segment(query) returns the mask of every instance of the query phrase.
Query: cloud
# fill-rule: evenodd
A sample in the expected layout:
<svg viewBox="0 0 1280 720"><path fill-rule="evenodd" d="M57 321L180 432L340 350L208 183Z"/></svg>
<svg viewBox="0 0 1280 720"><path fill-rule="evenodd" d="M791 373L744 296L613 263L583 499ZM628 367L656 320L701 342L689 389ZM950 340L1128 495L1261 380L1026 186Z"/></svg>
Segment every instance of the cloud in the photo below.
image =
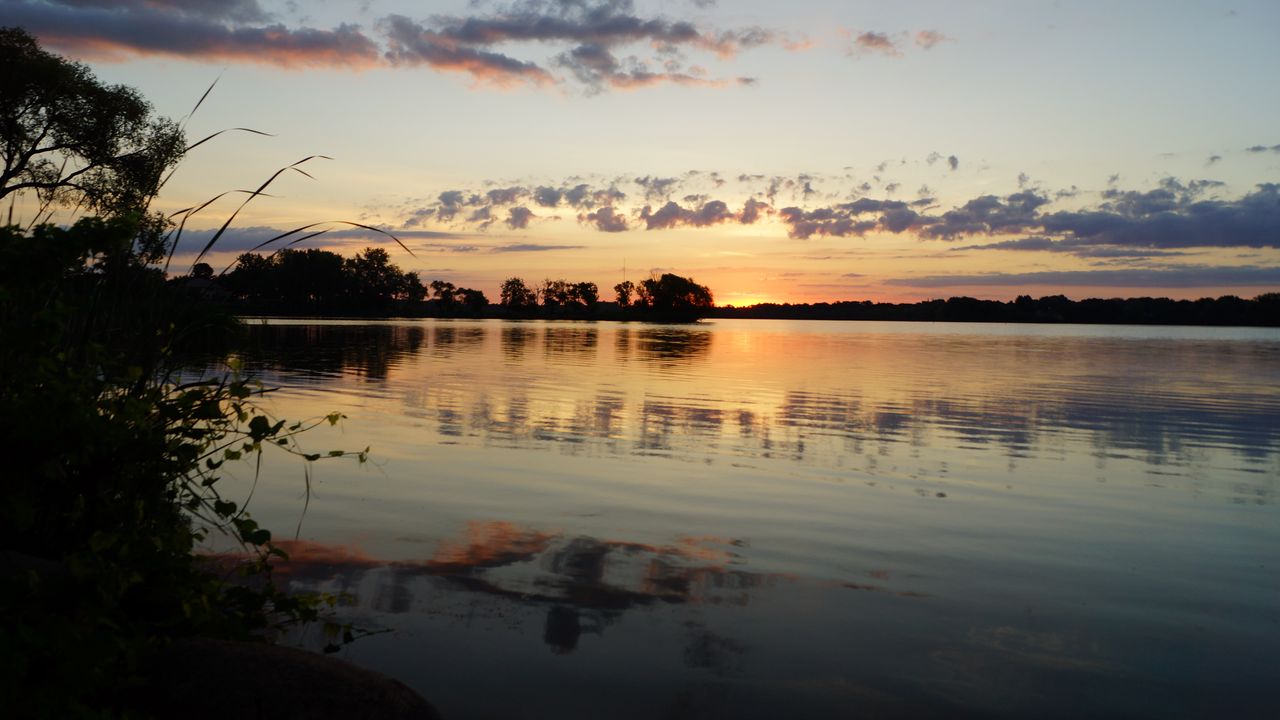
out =
<svg viewBox="0 0 1280 720"><path fill-rule="evenodd" d="M603 181L575 177L559 184L512 185L487 182L488 190L457 189L440 192L435 203L408 212L402 224L415 228L427 222L473 224L482 229L501 219L512 230L525 229L536 216L531 208L568 209L570 217L608 233L640 229L702 228L725 224L749 225L775 215L792 239L862 237L873 233L912 234L923 240L957 241L971 239L961 250L1043 251L1087 258L1116 260L1175 256L1189 247L1280 247L1280 184L1264 184L1239 197L1221 197L1227 186L1217 180L1164 178L1154 189L1128 190L1110 182L1089 204L1076 201L1072 209L1054 210L1054 202L1084 195L1075 187L1056 191L1039 186L1020 174L1018 191L1005 195L983 194L946 209L938 208L933 192L926 184L910 199L894 199L897 183L886 184L884 198L864 196L828 205L811 205L805 200L831 196L824 184L847 182L847 177L738 175L739 191L749 196L738 209L716 196L721 190L717 171L688 172L672 176L630 175ZM793 202L778 209L772 198L789 193ZM559 219L553 212L543 217Z"/></svg>
<svg viewBox="0 0 1280 720"><path fill-rule="evenodd" d="M1047 211L1053 201L1047 191L1026 188L1006 196L982 195L937 215L925 212L934 201L927 196L910 202L865 197L824 207L784 207L777 213L793 238L804 239L814 236L859 237L873 231L897 233L913 231L922 239L953 241L966 237L1025 234L1034 238L982 245L970 245L965 249L1035 249L1071 253L1088 257L1137 257L1145 254L1123 252L1119 248L1155 250L1197 247L1280 247L1280 184L1263 184L1240 198L1223 199L1212 196L1226 186L1215 180L1182 181L1166 177L1154 190L1138 191L1107 187L1094 205L1067 211ZM1072 197L1078 192L1074 189L1054 193L1055 198ZM1085 250L1090 247L1116 247L1112 250Z"/></svg>
<svg viewBox="0 0 1280 720"><path fill-rule="evenodd" d="M1261 184L1255 191L1235 200L1201 199L1193 186L1183 186L1175 182L1159 189L1144 193L1129 192L1120 193L1097 208L1053 213L1040 218L1038 224L1047 233L1061 238L1063 242L1076 245L1105 245L1157 248L1216 247L1280 247L1280 184Z"/></svg>
<svg viewBox="0 0 1280 720"><path fill-rule="evenodd" d="M896 57L902 54L894 40L886 33L871 31L865 31L851 38L851 51L855 51L861 54L869 54L876 53L892 57Z"/></svg>
<svg viewBox="0 0 1280 720"><path fill-rule="evenodd" d="M1261 145L1256 145L1246 148L1246 151L1252 153L1261 153L1269 151L1273 152L1280 153L1280 144L1269 146Z"/></svg>
<svg viewBox="0 0 1280 720"><path fill-rule="evenodd" d="M416 238L425 239L458 239L470 237L468 234L442 231L421 230L409 228L399 228L383 227L384 230L402 239ZM361 228L352 228L348 227L330 231L323 237L332 238L369 238L381 241L386 240L386 236L376 232Z"/></svg>
<svg viewBox="0 0 1280 720"><path fill-rule="evenodd" d="M931 166L944 158L939 152L931 152L926 158L926 163ZM950 155L946 157L946 161L951 170L953 171L957 169L960 161L956 155Z"/></svg>
<svg viewBox="0 0 1280 720"><path fill-rule="evenodd" d="M328 30L280 24L254 0L12 0L6 4L5 23L25 27L51 47L85 58L116 61L138 56L159 55L276 65L283 67L367 68L372 67L426 67L437 71L463 73L482 86L559 86L573 79L593 93L608 88L631 89L664 83L711 87L752 84L754 78L711 78L703 66L686 61L687 52L706 53L725 62L744 50L766 45L800 47L785 35L757 26L727 29L698 26L689 21L638 15L631 0L521 0L492 12L435 16L423 21L392 13L376 21L372 35L357 25L344 24ZM552 55L541 60L516 57L507 48L526 50L538 46L552 46ZM636 50L647 50L647 58L634 54Z"/></svg>
<svg viewBox="0 0 1280 720"><path fill-rule="evenodd" d="M842 237L849 236L862 236L874 229L878 224L873 220L858 220L849 212L831 208L821 208L809 211L796 207L786 207L779 210L779 215L785 224L789 226L788 235L793 238L806 239L816 235L821 235Z"/></svg>
<svg viewBox="0 0 1280 720"><path fill-rule="evenodd" d="M915 44L925 50L929 50L941 43L949 41L952 39L937 31L931 30L922 30L915 33L914 38Z"/></svg>
<svg viewBox="0 0 1280 720"><path fill-rule="evenodd" d="M526 207L521 206L509 209L508 217L506 221L507 226L511 229L523 229L527 228L531 220L536 217L533 212Z"/></svg>
<svg viewBox="0 0 1280 720"><path fill-rule="evenodd" d="M436 16L423 32L430 33L431 45L475 52L490 52L495 45L535 43L563 47L547 64L564 70L592 93L608 88L631 89L663 83L697 86L720 86L753 82L747 78L727 79L707 78L700 66L685 64L684 51L708 52L725 61L742 50L769 44L788 46L789 39L759 26L724 31L704 28L687 21L637 15L632 0L562 0L558 2L524 0L489 14L464 16ZM617 56L618 49L645 45L655 53L652 57Z"/></svg>
<svg viewBox="0 0 1280 720"><path fill-rule="evenodd" d="M758 220L762 213L768 211L769 205L749 198L740 213L731 212L726 203L719 200L711 200L696 208L685 208L674 202L668 202L654 213L647 204L641 211L639 217L645 223L648 230L673 228L681 226L704 227L730 222L750 224Z"/></svg>
<svg viewBox="0 0 1280 720"><path fill-rule="evenodd" d="M1182 256L1187 253L1177 251L1107 246L1082 245L1068 243L1041 236L1033 236L985 244L973 245L951 248L952 251L984 250L1041 251L1071 254L1078 257L1099 259L1114 258L1145 258Z"/></svg>
<svg viewBox="0 0 1280 720"><path fill-rule="evenodd" d="M239 22L263 22L271 19L270 14L264 11L256 0L45 0L49 4L65 6L76 8L107 8L136 10L140 9L159 8L182 15Z"/></svg>
<svg viewBox="0 0 1280 720"><path fill-rule="evenodd" d="M287 68L310 67L361 69L380 64L380 47L356 25L342 24L333 29L289 28L279 24L242 24L267 18L256 3L240 1L222 4L176 0L107 2L39 2L20 0L6 4L5 23L20 26L40 38L44 45L81 58L110 61L139 56L155 55L265 64Z"/></svg>
<svg viewBox="0 0 1280 720"><path fill-rule="evenodd" d="M550 73L535 63L523 61L501 54L458 44L401 15L391 15L381 21L381 27L388 41L385 57L394 66L426 65L437 70L467 73L478 83L502 87L510 87L524 83L536 85L549 85L555 82Z"/></svg>
<svg viewBox="0 0 1280 720"><path fill-rule="evenodd" d="M927 288L938 288L964 286L1022 286L1026 285L1173 288L1226 287L1280 287L1280 267L1218 266L1195 265L1178 267L1149 269L1119 269L1029 272L1023 273L991 273L968 275L939 275L910 278L895 278L884 281L888 285Z"/></svg>
<svg viewBox="0 0 1280 720"><path fill-rule="evenodd" d="M406 226L416 226L432 219L442 223L462 222L466 223L479 222L488 225L498 217L494 213L501 208L507 208L506 224L513 229L524 229L530 220L537 216L526 206L513 207L531 198L537 206L552 209L562 206L580 210L588 210L621 202L627 199L627 193L612 185L601 187L585 183L576 183L556 187L548 185L528 186L516 185L491 188L487 190L453 189L439 193L435 202L428 206L410 210L405 221ZM638 182L647 178L636 178Z"/></svg>
<svg viewBox="0 0 1280 720"><path fill-rule="evenodd" d="M579 245L555 245L531 243L520 243L493 247L489 252L496 253L539 252L582 249L586 246Z"/></svg>
<svg viewBox="0 0 1280 720"><path fill-rule="evenodd" d="M504 205L513 204L528 194L528 192L525 188L515 186L503 188L495 188L488 191L485 194L487 201L491 204L499 204Z"/></svg>
<svg viewBox="0 0 1280 720"><path fill-rule="evenodd" d="M480 230L486 230L491 226L494 221L492 213L492 206L483 206L473 211L467 218L467 222L476 224Z"/></svg>
<svg viewBox="0 0 1280 720"><path fill-rule="evenodd" d="M1219 162L1223 159L1221 155L1214 154L1209 157L1206 162L1206 167L1214 165Z"/></svg>
<svg viewBox="0 0 1280 720"><path fill-rule="evenodd" d="M755 199L748 199L744 204L744 206L738 217L739 222L743 224L753 224L760 218L762 214L772 214L773 210L769 204Z"/></svg>
<svg viewBox="0 0 1280 720"><path fill-rule="evenodd" d="M931 218L921 232L922 236L929 238L953 239L968 234L990 234L1009 231L1017 232L1034 223L1037 208L1051 202L1048 198L1034 191L1022 191L1003 198L987 195L970 200L962 206L935 218Z"/></svg>
<svg viewBox="0 0 1280 720"><path fill-rule="evenodd" d="M547 186L539 186L533 192L533 197L536 203L542 207L553 208L559 205L563 193L558 189Z"/></svg>
<svg viewBox="0 0 1280 720"><path fill-rule="evenodd" d="M645 199L651 202L660 202L670 197L673 188L680 182L679 178L671 177L643 176L634 178L634 182L643 189Z"/></svg>
<svg viewBox="0 0 1280 720"><path fill-rule="evenodd" d="M586 214L580 214L578 218L579 222L592 224L599 230L605 232L622 232L628 229L625 215L615 212L613 207L607 206Z"/></svg>
<svg viewBox="0 0 1280 720"><path fill-rule="evenodd" d="M465 206L479 204L481 200L479 196L473 195L469 196L462 191L456 190L442 191L438 196L438 202L434 209L434 214L437 219L443 222L448 222L454 219ZM416 211L415 215L425 217L431 216L431 209Z"/></svg>
<svg viewBox="0 0 1280 720"><path fill-rule="evenodd" d="M772 32L756 27L725 31L703 30L686 21L673 21L660 18L642 18L634 14L634 4L629 0L572 0L556 2L525 0L492 15L463 17L436 17L440 35L458 43L473 45L489 45L506 42L551 42L594 43L605 47L644 42L669 51L682 46L689 46L709 50L721 56L731 56L740 50L769 43L775 39Z"/></svg>

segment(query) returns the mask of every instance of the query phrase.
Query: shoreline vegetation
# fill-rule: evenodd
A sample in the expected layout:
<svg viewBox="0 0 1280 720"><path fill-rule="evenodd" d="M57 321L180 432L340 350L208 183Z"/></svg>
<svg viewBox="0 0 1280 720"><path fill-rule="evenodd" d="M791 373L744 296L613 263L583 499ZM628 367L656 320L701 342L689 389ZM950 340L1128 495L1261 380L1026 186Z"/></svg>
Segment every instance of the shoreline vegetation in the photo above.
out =
<svg viewBox="0 0 1280 720"><path fill-rule="evenodd" d="M1267 293L1248 299L1235 296L1181 300L1159 297L1069 299L1064 294L1034 298L1026 294L1008 302L961 297L906 303L851 301L714 306L710 289L689 279L672 274L614 286L614 300L602 300L596 283L548 279L532 285L521 278L508 278L502 285L499 302L491 302L483 292L441 280L421 281L417 273L402 271L382 248L367 248L349 259L331 251L284 249L268 256L243 253L229 272L215 276L208 264L198 264L192 274L170 281L241 316L388 318L397 317L492 319L560 319L675 322L692 322L701 318L870 321L1231 326L1280 327L1280 293Z"/></svg>
<svg viewBox="0 0 1280 720"><path fill-rule="evenodd" d="M710 315L715 309L711 290L689 278L669 273L636 282L625 281L613 286L614 301L602 301L596 283L547 279L533 286L517 276L503 281L498 302L494 303L481 291L437 279L424 284L416 272L406 272L391 261L386 249L368 247L349 258L327 250L286 248L267 255L244 253L225 272L215 275L208 263L197 263L189 275L169 280L196 298L224 308L237 315L381 317L536 318L642 320L665 322L691 322Z"/></svg>
<svg viewBox="0 0 1280 720"><path fill-rule="evenodd" d="M225 465L239 463L250 472L265 451L292 454L309 483L311 462L340 458L364 462L370 450L302 451L297 438L314 427L341 422L340 412L292 423L271 414L259 401L268 388L243 375L230 354L242 341L245 327L225 306L203 301L165 278L182 226L150 205L186 153L219 133L188 145L182 123L155 116L151 105L130 87L102 85L85 66L46 52L22 29L0 27L0 200L9 199L8 221L0 223L0 430L11 451L0 512L0 680L0 706L15 718L299 716L361 710L382 717L435 717L434 709L406 687L336 660L270 645L294 627L317 624L333 650L365 633L332 621L337 596L289 593L273 582L272 568L289 556L248 513L249 498L223 497L218 484ZM216 544L235 549L235 560L220 564L209 557ZM61 209L80 219L60 225L53 222ZM22 225L14 223L14 205L29 215ZM184 220L203 206L179 212Z"/></svg>

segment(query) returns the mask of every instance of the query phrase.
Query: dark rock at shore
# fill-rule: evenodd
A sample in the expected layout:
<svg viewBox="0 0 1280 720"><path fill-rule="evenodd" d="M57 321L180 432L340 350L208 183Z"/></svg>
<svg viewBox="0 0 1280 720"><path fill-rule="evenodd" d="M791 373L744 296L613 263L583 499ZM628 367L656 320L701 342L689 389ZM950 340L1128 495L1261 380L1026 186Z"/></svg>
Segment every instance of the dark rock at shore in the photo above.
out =
<svg viewBox="0 0 1280 720"><path fill-rule="evenodd" d="M226 720L230 718L270 718L278 720L329 718L407 720L433 720L441 717L432 705L401 682L330 656L262 643L238 642L201 638L180 639L160 654L151 673L146 711L156 717L181 717L190 720Z"/></svg>

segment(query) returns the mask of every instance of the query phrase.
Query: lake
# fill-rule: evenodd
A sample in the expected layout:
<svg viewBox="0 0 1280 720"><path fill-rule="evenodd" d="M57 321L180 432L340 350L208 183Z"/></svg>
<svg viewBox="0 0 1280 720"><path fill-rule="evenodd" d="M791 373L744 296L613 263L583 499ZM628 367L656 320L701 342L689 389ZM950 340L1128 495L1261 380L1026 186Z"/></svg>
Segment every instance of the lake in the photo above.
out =
<svg viewBox="0 0 1280 720"><path fill-rule="evenodd" d="M305 478L303 464L281 454L266 461L249 509L294 555L279 572L294 588L347 594L338 616L364 628L390 630L348 644L339 656L399 678L437 705L446 718L959 717L1271 717L1280 642L1280 332L1276 329L738 321L683 325L425 320L374 322L253 320L247 364L274 392L267 406L290 421L341 411L347 420L303 437L309 451L372 449L370 464L325 459ZM242 500L253 486L251 467L234 468L223 491ZM313 627L294 641L319 648L325 639Z"/></svg>

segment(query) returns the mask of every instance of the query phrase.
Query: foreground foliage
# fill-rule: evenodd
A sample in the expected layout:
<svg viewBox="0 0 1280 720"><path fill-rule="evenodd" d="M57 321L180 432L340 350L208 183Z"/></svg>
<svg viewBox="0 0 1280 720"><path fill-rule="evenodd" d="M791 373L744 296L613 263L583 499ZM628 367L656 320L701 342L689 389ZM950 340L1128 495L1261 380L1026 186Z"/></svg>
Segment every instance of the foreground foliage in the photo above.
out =
<svg viewBox="0 0 1280 720"><path fill-rule="evenodd" d="M16 452L9 458L0 515L0 551L4 551L0 610L8 620L0 629L1 706L20 717L112 715L135 704L145 688L145 660L173 638L192 635L234 638L262 637L286 624L317 618L318 600L286 596L271 584L269 559L284 555L245 510L216 491L221 464L275 448L318 460L297 450L295 437L317 423L338 422L338 415L289 425L264 413L253 402L263 389L236 375L185 378L175 370L208 353L226 349L239 328L234 318L185 294L133 253L138 221L122 218L82 220L67 230L44 225L27 234L11 227L0 230L0 389L0 431ZM247 549L252 560L233 572L254 582L239 581L204 564L192 551L209 531L223 530Z"/></svg>
<svg viewBox="0 0 1280 720"><path fill-rule="evenodd" d="M151 107L131 88L104 86L83 66L45 52L21 29L0 28L0 160L0 194L29 218L26 228L0 225L0 435L9 443L0 506L0 684L0 706L7 717L135 717L158 688L148 687L149 664L163 648L186 635L243 640L268 638L293 623L316 620L324 598L285 595L271 583L271 561L286 556L240 504L219 494L219 472L227 462L257 460L270 448L294 454L307 463L322 457L300 451L296 437L318 424L339 422L338 414L291 425L266 413L256 401L265 391L232 365L205 376L185 370L226 354L242 328L230 312L187 284L168 282L159 266L172 256L182 226L148 208L184 152L220 134L187 146L181 125L153 116ZM213 532L242 549L246 562L215 564L195 551ZM94 214L66 228L45 224L58 208ZM213 201L181 212L184 222ZM380 265L368 252L361 263Z"/></svg>

